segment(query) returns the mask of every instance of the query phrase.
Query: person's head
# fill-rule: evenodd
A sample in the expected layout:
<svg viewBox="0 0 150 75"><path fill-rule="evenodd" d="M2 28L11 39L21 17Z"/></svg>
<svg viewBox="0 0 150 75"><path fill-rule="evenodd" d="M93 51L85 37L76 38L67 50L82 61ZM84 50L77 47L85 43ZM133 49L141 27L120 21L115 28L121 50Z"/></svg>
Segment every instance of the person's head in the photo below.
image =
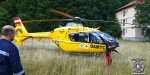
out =
<svg viewBox="0 0 150 75"><path fill-rule="evenodd" d="M112 38L108 38L110 39L107 41L112 42L113 41Z"/></svg>
<svg viewBox="0 0 150 75"><path fill-rule="evenodd" d="M1 30L2 38L5 39L9 41L13 41L14 39L15 34L15 30L13 26L9 25L5 25Z"/></svg>

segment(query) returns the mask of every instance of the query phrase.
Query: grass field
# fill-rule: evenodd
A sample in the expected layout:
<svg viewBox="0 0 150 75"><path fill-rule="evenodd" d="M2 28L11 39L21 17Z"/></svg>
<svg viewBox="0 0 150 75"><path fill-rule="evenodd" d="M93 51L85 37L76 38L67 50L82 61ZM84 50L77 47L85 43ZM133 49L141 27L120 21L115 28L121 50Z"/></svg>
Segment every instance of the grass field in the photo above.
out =
<svg viewBox="0 0 150 75"><path fill-rule="evenodd" d="M150 42L138 42L124 41L120 40L120 47L116 49L122 54L120 55L114 52L112 52L113 62L110 66L106 67L104 66L105 60L105 55L104 53L100 55L95 59L93 57L85 56L79 55L81 56L73 55L69 55L69 57L67 57L66 53L61 50L53 43L52 43L50 39L43 39L39 42L38 43L37 39L29 39L25 41L22 46L18 46L18 48L20 52L21 61L24 69L27 75L131 75L131 73L134 73L132 66L134 62L135 61L131 61L132 58L143 58L147 60L143 62L145 66L144 73L147 73L145 74L149 75L150 71L150 64L149 66L150 60Z"/></svg>

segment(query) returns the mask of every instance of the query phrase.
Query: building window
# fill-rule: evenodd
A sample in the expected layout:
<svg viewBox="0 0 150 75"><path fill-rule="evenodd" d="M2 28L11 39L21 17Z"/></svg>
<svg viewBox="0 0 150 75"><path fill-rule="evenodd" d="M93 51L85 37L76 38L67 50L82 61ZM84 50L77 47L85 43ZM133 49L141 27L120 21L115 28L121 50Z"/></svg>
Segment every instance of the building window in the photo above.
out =
<svg viewBox="0 0 150 75"><path fill-rule="evenodd" d="M122 19L121 22L122 24Z"/></svg>
<svg viewBox="0 0 150 75"><path fill-rule="evenodd" d="M123 20L123 26L125 26L125 20Z"/></svg>
<svg viewBox="0 0 150 75"><path fill-rule="evenodd" d="M135 19L132 20L132 25L136 24L135 23Z"/></svg>
<svg viewBox="0 0 150 75"><path fill-rule="evenodd" d="M137 11L135 8L134 11L135 16Z"/></svg>
<svg viewBox="0 0 150 75"><path fill-rule="evenodd" d="M141 29L141 35L144 35L145 31L144 29Z"/></svg>
<svg viewBox="0 0 150 75"><path fill-rule="evenodd" d="M126 32L127 34L127 30L126 28Z"/></svg>
<svg viewBox="0 0 150 75"><path fill-rule="evenodd" d="M128 10L126 10L126 13L128 13Z"/></svg>
<svg viewBox="0 0 150 75"><path fill-rule="evenodd" d="M126 11L123 11L123 18L126 14Z"/></svg>
<svg viewBox="0 0 150 75"><path fill-rule="evenodd" d="M122 30L122 34L124 37L125 33L125 29Z"/></svg>

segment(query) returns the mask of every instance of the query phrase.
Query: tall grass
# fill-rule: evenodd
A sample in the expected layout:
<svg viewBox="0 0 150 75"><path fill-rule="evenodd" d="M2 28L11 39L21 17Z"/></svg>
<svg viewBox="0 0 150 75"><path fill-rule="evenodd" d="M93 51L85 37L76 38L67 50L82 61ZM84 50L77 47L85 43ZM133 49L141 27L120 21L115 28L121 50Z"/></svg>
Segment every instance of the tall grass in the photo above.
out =
<svg viewBox="0 0 150 75"><path fill-rule="evenodd" d="M143 58L147 60L145 61L143 61L145 65L144 73L145 73L148 75L150 72L150 64L149 66L150 58L150 43L148 42L138 42L124 41L120 40L120 47L116 49L122 54L120 55L114 52L112 52L113 63L110 66L106 67L104 66L105 60L105 55L104 53L100 55L95 59L92 57L79 55L69 55L67 58L67 54L61 50L53 43L52 43L50 39L43 39L39 42L35 39L29 39L25 41L24 41L23 45L18 47L20 54L22 64L25 71L27 75L131 75L131 73L135 73L134 72L132 67L133 61L130 60L133 58Z"/></svg>

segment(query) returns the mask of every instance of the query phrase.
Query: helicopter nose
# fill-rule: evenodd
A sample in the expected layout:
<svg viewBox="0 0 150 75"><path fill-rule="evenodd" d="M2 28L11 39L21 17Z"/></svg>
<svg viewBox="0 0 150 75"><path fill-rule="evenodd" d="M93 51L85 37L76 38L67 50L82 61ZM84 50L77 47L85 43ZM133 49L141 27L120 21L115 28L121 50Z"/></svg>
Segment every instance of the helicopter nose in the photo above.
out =
<svg viewBox="0 0 150 75"><path fill-rule="evenodd" d="M117 47L119 47L119 43L117 39L114 39L112 42L112 44L116 46Z"/></svg>
<svg viewBox="0 0 150 75"><path fill-rule="evenodd" d="M117 46L119 47L119 41L117 37L116 40L118 44Z"/></svg>

